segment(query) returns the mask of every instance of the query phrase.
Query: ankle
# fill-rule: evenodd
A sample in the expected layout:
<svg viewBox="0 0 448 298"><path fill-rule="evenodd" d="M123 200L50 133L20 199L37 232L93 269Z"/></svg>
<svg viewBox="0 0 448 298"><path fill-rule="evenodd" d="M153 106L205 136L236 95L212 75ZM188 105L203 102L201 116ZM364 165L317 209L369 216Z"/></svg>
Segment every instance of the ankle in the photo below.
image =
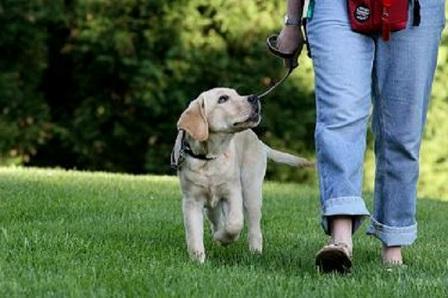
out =
<svg viewBox="0 0 448 298"><path fill-rule="evenodd" d="M330 218L331 241L334 242L341 242L347 244L351 249L353 245L352 242L352 225L353 221L351 217L347 216L335 216Z"/></svg>
<svg viewBox="0 0 448 298"><path fill-rule="evenodd" d="M353 242L351 236L346 236L340 237L342 236L336 237L332 235L331 238L331 243L343 243L347 245L351 250L353 246Z"/></svg>

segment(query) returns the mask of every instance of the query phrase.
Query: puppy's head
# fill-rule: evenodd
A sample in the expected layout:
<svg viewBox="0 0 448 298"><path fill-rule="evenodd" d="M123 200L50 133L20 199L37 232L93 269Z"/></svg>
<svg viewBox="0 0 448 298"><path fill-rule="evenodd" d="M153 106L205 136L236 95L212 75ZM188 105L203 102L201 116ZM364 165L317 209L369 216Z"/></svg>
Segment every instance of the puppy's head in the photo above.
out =
<svg viewBox="0 0 448 298"><path fill-rule="evenodd" d="M208 139L209 133L233 133L257 126L261 120L260 111L261 111L259 99L255 95L243 96L239 95L235 90L227 88L216 88L202 93L198 98L191 102L189 106L182 114L177 124L178 129L183 129L195 139L199 141L204 141Z"/></svg>

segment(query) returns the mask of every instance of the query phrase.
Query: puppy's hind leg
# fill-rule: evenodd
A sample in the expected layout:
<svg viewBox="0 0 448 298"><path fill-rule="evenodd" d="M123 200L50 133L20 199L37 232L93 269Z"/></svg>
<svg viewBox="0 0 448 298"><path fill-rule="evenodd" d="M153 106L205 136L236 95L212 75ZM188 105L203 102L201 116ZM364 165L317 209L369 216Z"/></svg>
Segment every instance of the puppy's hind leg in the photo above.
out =
<svg viewBox="0 0 448 298"><path fill-rule="evenodd" d="M237 240L243 227L244 223L242 200L241 193L233 193L229 198L222 201L222 206L224 222L223 227L220 227L214 234L214 240L219 243L225 245L229 244Z"/></svg>
<svg viewBox="0 0 448 298"><path fill-rule="evenodd" d="M216 206L212 207L207 207L206 212L208 218L211 224L212 235L218 231L223 229L224 228L224 224L223 203L222 201L219 201Z"/></svg>

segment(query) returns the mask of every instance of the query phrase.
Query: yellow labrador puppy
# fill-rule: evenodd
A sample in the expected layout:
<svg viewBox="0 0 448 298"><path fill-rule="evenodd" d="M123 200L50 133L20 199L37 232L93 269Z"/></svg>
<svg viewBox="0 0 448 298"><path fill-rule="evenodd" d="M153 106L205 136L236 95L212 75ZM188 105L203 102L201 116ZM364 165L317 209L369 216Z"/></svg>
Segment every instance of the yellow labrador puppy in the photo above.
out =
<svg viewBox="0 0 448 298"><path fill-rule="evenodd" d="M211 223L214 240L224 245L237 240L243 227L243 209L248 225L249 249L253 252L262 253L262 236L260 224L262 201L262 186L268 158L276 162L296 166L309 166L313 164L305 159L272 149L260 141L250 128L257 126L261 120L260 111L260 102L256 96L240 96L235 90L226 88L217 88L202 93L198 98L191 102L189 106L181 115L177 125L179 132L172 156L172 162L177 166L183 197L183 212L188 252L192 259L201 263L205 262L205 251L203 241L203 208Z"/></svg>

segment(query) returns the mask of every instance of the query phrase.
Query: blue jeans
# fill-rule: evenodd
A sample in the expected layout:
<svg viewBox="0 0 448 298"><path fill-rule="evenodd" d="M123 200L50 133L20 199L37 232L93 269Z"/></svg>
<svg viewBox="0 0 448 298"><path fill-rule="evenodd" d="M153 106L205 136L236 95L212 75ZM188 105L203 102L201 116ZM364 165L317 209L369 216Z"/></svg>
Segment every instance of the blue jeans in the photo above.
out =
<svg viewBox="0 0 448 298"><path fill-rule="evenodd" d="M347 14L347 0L315 0L314 13L308 24L308 35L315 73L317 118L315 134L322 208L322 225L328 234L328 217L338 215L354 216L354 231L358 228L363 217L370 215L362 197L363 164L366 145L366 131L370 115L375 139L376 172L374 196L374 210L368 233L377 237L387 246L408 245L413 243L417 235L416 210L416 188L419 171L419 151L437 58L438 47L445 21L445 12L444 0L421 0L421 24L417 27L412 26L412 0L410 4L409 23L405 30L392 33L391 40L385 43L378 35L367 36L351 31Z"/></svg>

